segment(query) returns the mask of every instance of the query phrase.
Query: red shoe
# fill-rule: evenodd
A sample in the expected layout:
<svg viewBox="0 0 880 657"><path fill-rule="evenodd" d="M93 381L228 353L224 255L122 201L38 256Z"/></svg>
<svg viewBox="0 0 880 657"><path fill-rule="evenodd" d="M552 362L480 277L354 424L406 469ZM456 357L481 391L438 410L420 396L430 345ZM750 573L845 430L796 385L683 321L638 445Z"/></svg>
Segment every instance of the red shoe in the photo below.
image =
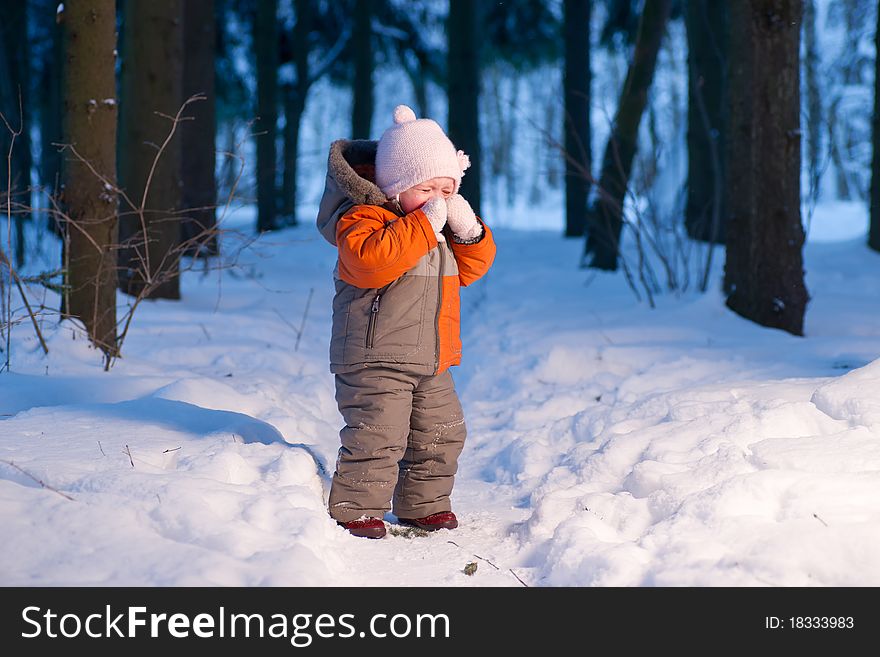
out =
<svg viewBox="0 0 880 657"><path fill-rule="evenodd" d="M428 531L433 531L441 529L454 529L458 527L458 522L454 513L450 511L448 512L439 512L425 517L412 519L398 518L401 524L413 526Z"/></svg>
<svg viewBox="0 0 880 657"><path fill-rule="evenodd" d="M355 536L376 539L383 538L386 534L386 528L382 519L375 517L366 517L347 522L343 522L337 521L337 524L348 530L351 535Z"/></svg>

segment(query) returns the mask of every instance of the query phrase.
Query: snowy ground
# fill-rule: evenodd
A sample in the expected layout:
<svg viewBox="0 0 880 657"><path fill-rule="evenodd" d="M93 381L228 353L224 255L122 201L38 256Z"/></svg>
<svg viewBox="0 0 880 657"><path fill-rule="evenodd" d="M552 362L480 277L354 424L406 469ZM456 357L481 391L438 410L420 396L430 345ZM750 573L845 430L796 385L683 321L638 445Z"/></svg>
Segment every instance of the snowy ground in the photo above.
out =
<svg viewBox="0 0 880 657"><path fill-rule="evenodd" d="M327 361L334 252L309 225L265 236L240 256L238 269L184 276L183 301L146 303L138 311L121 360L106 374L97 355L68 325L44 319L51 354L44 358L27 323L16 325L12 343L12 372L0 375L0 585L163 585L546 586L572 585L795 586L880 585L880 364L880 256L863 247L864 210L817 208L805 257L810 301L804 339L756 326L727 311L719 292L660 295L655 310L637 301L621 276L577 270L581 242L558 238L558 232L523 232L499 227L497 264L485 280L463 292L465 362L454 372L471 431L452 499L462 527L421 537L394 532L380 542L350 537L327 517L325 503L340 428ZM714 281L719 278L724 254L718 253ZM473 576L462 572L470 561L478 565Z"/></svg>

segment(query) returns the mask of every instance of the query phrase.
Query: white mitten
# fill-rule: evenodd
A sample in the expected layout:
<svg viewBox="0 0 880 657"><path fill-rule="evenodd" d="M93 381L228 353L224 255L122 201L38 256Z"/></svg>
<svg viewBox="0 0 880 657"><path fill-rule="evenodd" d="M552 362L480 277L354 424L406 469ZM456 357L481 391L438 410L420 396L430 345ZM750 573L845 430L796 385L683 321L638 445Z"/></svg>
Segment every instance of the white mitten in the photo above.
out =
<svg viewBox="0 0 880 657"><path fill-rule="evenodd" d="M437 237L438 241L444 240L441 230L447 222L447 202L442 198L438 197L434 197L424 204L421 209L427 217Z"/></svg>
<svg viewBox="0 0 880 657"><path fill-rule="evenodd" d="M478 221L473 210L468 202L460 194L455 194L446 199L447 211L447 219L449 226L456 238L461 241L470 241L475 240L481 236L483 231L482 227Z"/></svg>

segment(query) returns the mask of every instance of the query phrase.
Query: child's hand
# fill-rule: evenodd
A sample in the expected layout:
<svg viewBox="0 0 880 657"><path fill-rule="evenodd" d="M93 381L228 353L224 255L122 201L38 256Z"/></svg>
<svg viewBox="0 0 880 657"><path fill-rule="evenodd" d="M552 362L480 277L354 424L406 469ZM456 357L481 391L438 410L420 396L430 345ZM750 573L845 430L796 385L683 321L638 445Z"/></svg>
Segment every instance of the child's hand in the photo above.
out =
<svg viewBox="0 0 880 657"><path fill-rule="evenodd" d="M442 198L438 197L434 197L424 204L421 208L427 217L439 240L442 236L441 232L444 226L447 222L447 202Z"/></svg>
<svg viewBox="0 0 880 657"><path fill-rule="evenodd" d="M447 211L447 221L455 236L461 240L471 240L475 239L481 235L483 230L477 219L473 210L467 200L457 193L446 199Z"/></svg>

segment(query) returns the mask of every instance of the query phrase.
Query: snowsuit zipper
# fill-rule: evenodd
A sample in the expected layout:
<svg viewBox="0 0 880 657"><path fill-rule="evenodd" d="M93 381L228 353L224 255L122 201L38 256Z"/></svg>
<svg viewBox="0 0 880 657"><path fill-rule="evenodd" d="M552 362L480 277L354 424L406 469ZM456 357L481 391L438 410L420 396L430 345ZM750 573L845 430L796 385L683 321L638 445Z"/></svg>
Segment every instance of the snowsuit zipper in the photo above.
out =
<svg viewBox="0 0 880 657"><path fill-rule="evenodd" d="M366 339L366 348L373 348L374 336L377 318L379 312L381 293L377 293L373 300L370 313L370 317L368 323Z"/></svg>
<svg viewBox="0 0 880 657"><path fill-rule="evenodd" d="M434 373L436 374L439 369L440 355L440 342L439 321L442 309L442 285L444 270L444 264L445 260L442 246L438 243L438 251L440 259L438 270L439 270L438 285L438 296L437 309L435 319L435 362Z"/></svg>

